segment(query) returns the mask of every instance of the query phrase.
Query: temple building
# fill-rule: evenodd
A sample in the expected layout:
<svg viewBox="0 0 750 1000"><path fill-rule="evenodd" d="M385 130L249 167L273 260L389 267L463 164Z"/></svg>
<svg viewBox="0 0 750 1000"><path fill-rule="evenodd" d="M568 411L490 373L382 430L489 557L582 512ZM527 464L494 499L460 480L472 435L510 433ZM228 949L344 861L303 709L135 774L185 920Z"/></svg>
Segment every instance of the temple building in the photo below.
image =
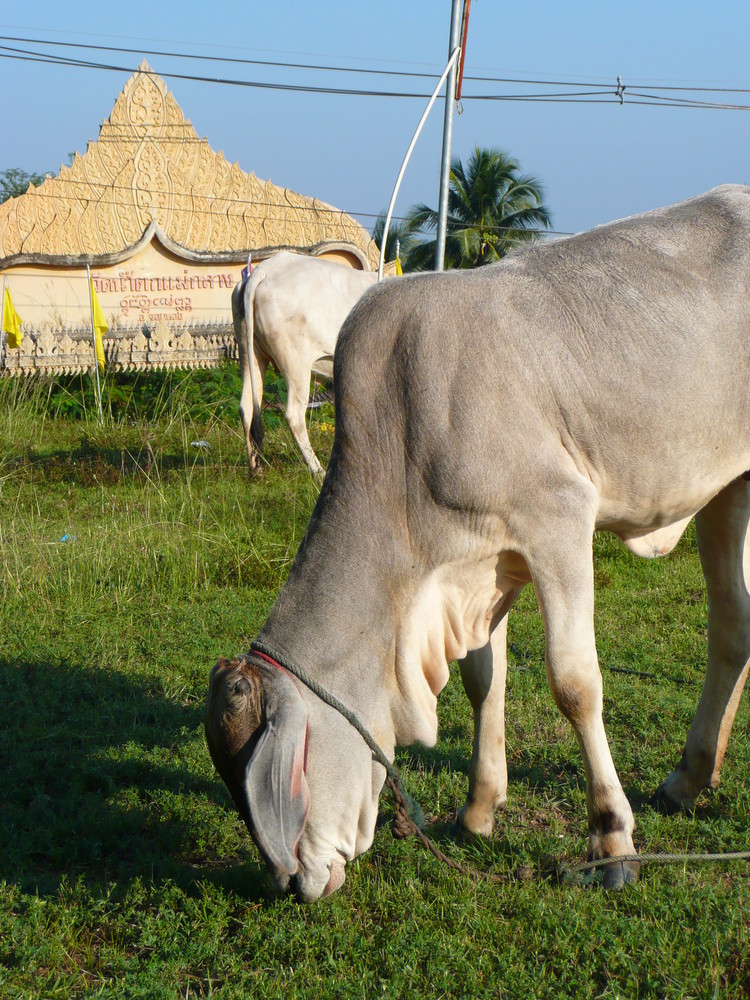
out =
<svg viewBox="0 0 750 1000"><path fill-rule="evenodd" d="M231 293L250 257L255 264L283 247L361 269L377 269L379 251L364 228L341 210L244 172L199 137L160 77L143 61L121 92L98 137L55 176L0 205L0 280L9 291L22 323L23 340L19 349L9 349L4 334L0 364L1 374L68 373L91 370L94 360L89 274L108 326L103 342L107 363L120 369L209 367L236 355L231 318Z"/></svg>

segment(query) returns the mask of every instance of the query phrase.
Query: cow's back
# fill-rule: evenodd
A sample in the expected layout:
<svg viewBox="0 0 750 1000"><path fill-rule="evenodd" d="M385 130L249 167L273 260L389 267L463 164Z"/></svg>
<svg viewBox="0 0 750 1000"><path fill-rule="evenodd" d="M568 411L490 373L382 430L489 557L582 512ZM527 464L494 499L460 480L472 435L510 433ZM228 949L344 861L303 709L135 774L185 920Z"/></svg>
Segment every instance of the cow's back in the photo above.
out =
<svg viewBox="0 0 750 1000"><path fill-rule="evenodd" d="M257 335L267 353L272 359L281 361L281 354L300 353L312 363L315 359L332 355L340 327L354 303L378 279L374 273L359 271L344 265L281 250L261 265L265 270L264 279L258 286L255 298L255 318Z"/></svg>
<svg viewBox="0 0 750 1000"><path fill-rule="evenodd" d="M504 262L473 271L414 276L367 293L342 330L335 364L342 435L367 463L367 440L390 433L392 453L406 448L406 469L430 470L431 486L446 503L490 505L498 494L507 497L531 489L518 456L534 453L533 474L561 467L561 451L600 491L602 523L617 523L625 507L632 513L663 504L665 519L675 515L674 507L698 507L725 483L728 468L738 474L750 465L750 188L728 185L686 202L522 252Z"/></svg>

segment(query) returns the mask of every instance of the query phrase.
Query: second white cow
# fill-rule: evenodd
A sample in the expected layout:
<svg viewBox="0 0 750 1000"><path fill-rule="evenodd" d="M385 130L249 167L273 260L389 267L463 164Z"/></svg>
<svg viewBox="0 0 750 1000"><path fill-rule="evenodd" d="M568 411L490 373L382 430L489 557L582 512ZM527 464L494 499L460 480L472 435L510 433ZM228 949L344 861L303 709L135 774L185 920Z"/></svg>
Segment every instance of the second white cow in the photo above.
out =
<svg viewBox="0 0 750 1000"><path fill-rule="evenodd" d="M309 468L315 476L323 471L309 440L305 419L312 372L330 378L333 370L333 354L341 325L358 298L377 281L377 273L354 270L350 267L286 251L281 251L259 264L235 288L232 295L233 320L242 377L240 408L251 476L258 471L264 435L261 409L265 374L270 361L285 380L288 388L285 418Z"/></svg>

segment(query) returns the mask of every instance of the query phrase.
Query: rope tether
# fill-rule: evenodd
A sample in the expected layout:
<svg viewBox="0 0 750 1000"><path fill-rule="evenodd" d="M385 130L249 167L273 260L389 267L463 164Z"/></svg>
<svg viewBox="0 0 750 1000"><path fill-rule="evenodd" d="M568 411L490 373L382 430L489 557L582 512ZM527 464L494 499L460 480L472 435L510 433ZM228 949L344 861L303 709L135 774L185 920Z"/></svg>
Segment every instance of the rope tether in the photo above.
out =
<svg viewBox="0 0 750 1000"><path fill-rule="evenodd" d="M311 677L304 669L279 655L262 641L256 640L251 645L250 652L241 658L246 659L255 656L265 662L288 671L326 704L338 711L362 737L375 759L386 771L386 784L394 797L396 813L392 823L392 832L395 837L404 839L413 834L438 859L459 873L476 880L486 880L497 883L508 883L513 875L487 872L466 866L446 856L421 829L425 822L424 814L419 803L403 789L399 772L355 714ZM555 866L553 874L560 882L591 881L597 869L626 862L650 863L722 862L750 859L750 851L721 853L651 853L627 854L592 860L569 866L563 864Z"/></svg>

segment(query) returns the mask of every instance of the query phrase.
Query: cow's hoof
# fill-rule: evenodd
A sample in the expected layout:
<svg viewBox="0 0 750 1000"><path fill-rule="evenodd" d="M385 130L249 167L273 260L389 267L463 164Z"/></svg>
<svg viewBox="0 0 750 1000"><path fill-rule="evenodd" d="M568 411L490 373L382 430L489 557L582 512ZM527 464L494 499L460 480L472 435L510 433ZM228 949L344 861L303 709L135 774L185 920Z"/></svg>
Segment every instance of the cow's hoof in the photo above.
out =
<svg viewBox="0 0 750 1000"><path fill-rule="evenodd" d="M627 885L634 884L638 881L640 869L640 865L638 862L626 861L620 861L607 866L604 869L603 888L609 890L618 890Z"/></svg>
<svg viewBox="0 0 750 1000"><path fill-rule="evenodd" d="M475 806L465 804L459 811L457 822L463 836L470 840L476 837L490 838L493 834L495 825L494 812L489 812L485 809L480 809Z"/></svg>
<svg viewBox="0 0 750 1000"><path fill-rule="evenodd" d="M650 803L654 809L666 815L672 815L684 811L689 811L689 808L673 797L667 792L664 784L661 784L651 798Z"/></svg>
<svg viewBox="0 0 750 1000"><path fill-rule="evenodd" d="M450 834L453 839L462 844L469 844L477 839L477 834L462 825L458 817L455 822L450 827Z"/></svg>

